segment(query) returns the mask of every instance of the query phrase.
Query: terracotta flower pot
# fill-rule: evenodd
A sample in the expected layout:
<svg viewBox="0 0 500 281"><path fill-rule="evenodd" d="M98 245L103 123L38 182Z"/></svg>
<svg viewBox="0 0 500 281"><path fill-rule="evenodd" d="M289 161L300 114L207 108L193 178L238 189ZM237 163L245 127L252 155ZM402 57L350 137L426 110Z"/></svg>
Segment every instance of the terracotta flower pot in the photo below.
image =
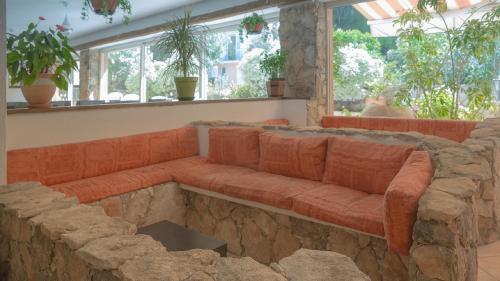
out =
<svg viewBox="0 0 500 281"><path fill-rule="evenodd" d="M51 80L52 74L40 74L39 78L35 82L32 86L22 86L21 89L23 95L31 108L46 108L50 107L50 103L56 91L56 87L53 81Z"/></svg>
<svg viewBox="0 0 500 281"><path fill-rule="evenodd" d="M260 34L262 31L264 27L265 26L261 23L259 23L254 26L250 24L245 24L245 29L248 35L249 34Z"/></svg>
<svg viewBox="0 0 500 281"><path fill-rule="evenodd" d="M285 84L285 79L281 78L277 79L271 79L271 80L267 82L267 87L268 95L271 97L282 97L284 96Z"/></svg>
<svg viewBox="0 0 500 281"><path fill-rule="evenodd" d="M95 13L101 15L106 13L109 15L113 15L116 10L119 3L118 0L90 0L90 2Z"/></svg>

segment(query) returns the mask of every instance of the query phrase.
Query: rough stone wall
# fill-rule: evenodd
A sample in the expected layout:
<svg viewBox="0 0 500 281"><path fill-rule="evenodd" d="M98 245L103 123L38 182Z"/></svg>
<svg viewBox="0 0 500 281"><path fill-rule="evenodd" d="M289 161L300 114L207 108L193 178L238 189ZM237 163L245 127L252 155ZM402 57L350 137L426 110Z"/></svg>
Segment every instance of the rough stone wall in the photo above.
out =
<svg viewBox="0 0 500 281"><path fill-rule="evenodd" d="M349 258L335 253L301 250L269 267L262 265L250 258L221 258L215 252L206 250L195 250L183 252L168 252L164 246L147 235L135 235L136 226L121 219L107 216L101 207L78 204L74 198L65 198L65 195L35 183L25 183L0 187L0 279L12 281L52 280L91 281L155 281L160 280L183 281L249 281L253 280L282 281L300 280L304 281L323 280L339 281L343 280L368 281L368 277L359 271ZM297 268L301 264L305 268Z"/></svg>
<svg viewBox="0 0 500 281"><path fill-rule="evenodd" d="M230 254L236 256L248 256L264 264L270 264L290 255L300 248L331 251L346 255L354 261L359 269L369 276L372 281L386 280L384 281L408 280L407 258L399 256L388 250L386 240L327 225L321 224L238 204L192 192L186 191L188 203L186 224L188 228L193 229L227 242Z"/></svg>
<svg viewBox="0 0 500 281"><path fill-rule="evenodd" d="M494 180L487 182L480 187L480 192L481 196L479 202L479 225L481 237L481 244L492 243L500 238L500 118L491 118L477 125L476 129L471 133L471 137L463 143L476 153L482 155L489 163Z"/></svg>
<svg viewBox="0 0 500 281"><path fill-rule="evenodd" d="M100 71L100 54L98 50L87 50L89 49L80 51L80 73L79 100L89 100L91 96L96 100L100 99L99 91L100 79L99 75Z"/></svg>
<svg viewBox="0 0 500 281"><path fill-rule="evenodd" d="M183 192L176 183L167 183L156 186L147 188L117 196L107 198L92 204L95 206L101 206L108 216L117 217L121 217L126 221L131 223L139 227L150 225L165 220L176 223L180 225L185 225L185 219L186 207L185 198Z"/></svg>
<svg viewBox="0 0 500 281"><path fill-rule="evenodd" d="M287 54L285 96L290 97L311 97L307 104L307 125L319 125L323 116L327 114L328 94L328 77L327 75L329 67L327 55L328 39L332 40L332 36L327 36L328 7L324 4L307 2L307 3L285 7L280 10L280 28L279 33L280 37L281 47Z"/></svg>

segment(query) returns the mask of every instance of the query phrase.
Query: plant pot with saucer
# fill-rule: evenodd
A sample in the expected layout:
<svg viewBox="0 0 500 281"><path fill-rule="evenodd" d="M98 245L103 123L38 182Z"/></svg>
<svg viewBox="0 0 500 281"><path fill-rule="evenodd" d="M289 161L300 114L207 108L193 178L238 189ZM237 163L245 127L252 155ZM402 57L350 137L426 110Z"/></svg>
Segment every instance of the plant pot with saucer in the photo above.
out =
<svg viewBox="0 0 500 281"><path fill-rule="evenodd" d="M108 24L113 22L113 16L118 8L119 9L122 10L124 15L122 20L127 24L132 13L132 9L131 5L130 0L83 0L83 5L81 13L81 18L85 20L89 19L89 12L91 11L98 15L103 16Z"/></svg>
<svg viewBox="0 0 500 281"><path fill-rule="evenodd" d="M174 78L179 101L191 101L195 99L195 95L198 77L193 76L199 72L200 65L203 61L204 41L202 37L206 27L199 25L193 25L190 11L185 11L184 17L176 17L165 25L164 31L160 38L153 47L157 53L155 59L169 61L168 72L180 74Z"/></svg>
<svg viewBox="0 0 500 281"><path fill-rule="evenodd" d="M267 21L261 16L256 13L254 13L251 15L246 17L240 22L239 31L240 41L243 42L244 38L243 34L245 31L245 36L248 37L248 35L253 35L260 34L264 31L262 30L267 30L269 29Z"/></svg>
<svg viewBox="0 0 500 281"><path fill-rule="evenodd" d="M75 50L69 45L68 40L60 31L58 26L56 30L40 31L37 28L39 23L30 23L27 29L18 35L9 34L7 40L7 69L11 80L11 84L22 84L21 90L30 107L36 108L45 107L50 107L50 102L57 88L64 90L68 90L68 78L72 71L77 69L77 64L73 56L77 56ZM43 17L39 17L40 22L46 19Z"/></svg>

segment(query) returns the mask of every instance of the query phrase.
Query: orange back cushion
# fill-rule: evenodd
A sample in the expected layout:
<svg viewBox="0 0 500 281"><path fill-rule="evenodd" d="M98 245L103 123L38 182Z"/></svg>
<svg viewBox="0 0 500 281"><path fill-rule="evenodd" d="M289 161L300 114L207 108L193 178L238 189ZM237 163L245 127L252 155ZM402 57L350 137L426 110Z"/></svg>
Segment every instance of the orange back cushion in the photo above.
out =
<svg viewBox="0 0 500 281"><path fill-rule="evenodd" d="M211 163L230 165L235 165L257 169L259 162L260 155L259 142L259 136L264 130L260 128L227 127L222 128L209 128L209 151L208 158Z"/></svg>
<svg viewBox="0 0 500 281"><path fill-rule="evenodd" d="M393 178L395 177L411 153L416 149L415 145L390 145L366 141L343 137L331 137L328 141L328 148L325 171L323 179L323 182L336 184L372 194L384 194Z"/></svg>
<svg viewBox="0 0 500 281"><path fill-rule="evenodd" d="M8 183L13 183L21 181L39 181L46 185L51 185L108 174L128 169L140 167L155 163L198 155L198 147L197 128L189 127L162 132L129 136L117 138L99 140L74 144L66 144L53 146L15 150L8 152Z"/></svg>
<svg viewBox="0 0 500 281"><path fill-rule="evenodd" d="M271 173L293 177L302 178L313 180L321 180L325 166L325 159L327 147L327 137L310 137L288 136L267 132L260 135L260 149L261 153L259 165L259 170Z"/></svg>

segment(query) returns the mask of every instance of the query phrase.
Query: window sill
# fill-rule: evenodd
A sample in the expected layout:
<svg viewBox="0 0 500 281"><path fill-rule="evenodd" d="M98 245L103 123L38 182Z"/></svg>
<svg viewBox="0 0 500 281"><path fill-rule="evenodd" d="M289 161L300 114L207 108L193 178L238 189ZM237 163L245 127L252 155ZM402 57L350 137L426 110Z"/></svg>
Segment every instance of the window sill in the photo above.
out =
<svg viewBox="0 0 500 281"><path fill-rule="evenodd" d="M303 100L308 98L270 97L269 97L267 98L236 99L218 100L207 100L185 101L163 101L159 102L137 103L122 103L106 104L90 105L68 106L62 106L47 108L24 108L8 109L8 115L14 114L37 113L44 113L87 110L115 109L124 108L152 107L165 106L199 105L208 104L228 103L249 102L261 102L279 100Z"/></svg>

